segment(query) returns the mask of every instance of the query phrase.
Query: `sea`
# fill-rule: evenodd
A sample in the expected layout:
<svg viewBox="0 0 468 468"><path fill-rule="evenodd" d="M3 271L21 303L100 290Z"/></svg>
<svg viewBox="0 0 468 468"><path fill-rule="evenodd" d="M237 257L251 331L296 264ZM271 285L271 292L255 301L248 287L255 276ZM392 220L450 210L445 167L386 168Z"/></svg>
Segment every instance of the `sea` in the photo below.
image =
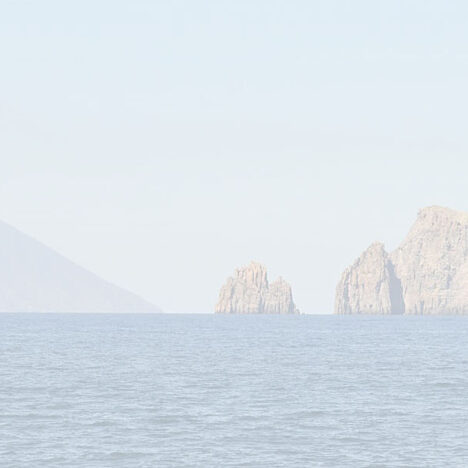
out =
<svg viewBox="0 0 468 468"><path fill-rule="evenodd" d="M0 468L205 467L468 467L468 317L426 316L394 316L382 317L315 315L281 316L168 315L4 314L0 316Z"/></svg>

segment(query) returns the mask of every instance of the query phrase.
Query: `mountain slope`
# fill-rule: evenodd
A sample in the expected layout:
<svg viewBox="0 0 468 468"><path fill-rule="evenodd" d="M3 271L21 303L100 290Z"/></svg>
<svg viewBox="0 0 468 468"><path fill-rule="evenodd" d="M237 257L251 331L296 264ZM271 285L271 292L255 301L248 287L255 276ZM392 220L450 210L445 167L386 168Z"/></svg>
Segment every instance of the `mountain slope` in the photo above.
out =
<svg viewBox="0 0 468 468"><path fill-rule="evenodd" d="M99 313L160 312L157 307L129 292L103 280L94 274L75 264L46 246L5 223L0 222L0 312L76 312Z"/></svg>

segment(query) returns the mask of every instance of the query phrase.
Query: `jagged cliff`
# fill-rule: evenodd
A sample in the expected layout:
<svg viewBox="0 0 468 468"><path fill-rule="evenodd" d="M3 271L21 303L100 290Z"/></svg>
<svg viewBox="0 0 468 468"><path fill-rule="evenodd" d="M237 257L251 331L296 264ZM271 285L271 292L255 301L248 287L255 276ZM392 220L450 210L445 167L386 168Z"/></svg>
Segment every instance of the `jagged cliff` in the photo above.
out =
<svg viewBox="0 0 468 468"><path fill-rule="evenodd" d="M297 314L299 312L294 303L291 288L289 284L281 278L271 283L268 280L266 268L262 265L252 261L248 266L236 270L234 276L229 278L221 289L218 302L215 309L215 313L234 314Z"/></svg>
<svg viewBox="0 0 468 468"><path fill-rule="evenodd" d="M393 267L382 243L374 243L358 258L352 266L346 269L337 288L335 312L339 314L351 314L357 311L362 314L382 314L403 313L401 286L394 273Z"/></svg>
<svg viewBox="0 0 468 468"><path fill-rule="evenodd" d="M365 313L382 314L468 314L468 214L441 207L433 206L420 211L416 221L405 239L399 247L388 256L382 244L374 244L362 254L356 262L344 272L336 291L335 314L361 314Z"/></svg>

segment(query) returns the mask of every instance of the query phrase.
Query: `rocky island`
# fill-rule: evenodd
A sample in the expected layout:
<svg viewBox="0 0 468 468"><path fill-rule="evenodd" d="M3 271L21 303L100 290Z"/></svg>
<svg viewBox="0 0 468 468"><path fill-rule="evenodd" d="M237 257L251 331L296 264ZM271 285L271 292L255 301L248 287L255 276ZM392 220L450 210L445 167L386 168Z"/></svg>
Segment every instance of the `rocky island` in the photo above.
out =
<svg viewBox="0 0 468 468"><path fill-rule="evenodd" d="M437 206L433 206L421 210L407 236L396 250L388 254L381 243L373 244L349 267L344 272L336 289L335 314L468 314L468 214Z"/></svg>
<svg viewBox="0 0 468 468"><path fill-rule="evenodd" d="M271 283L268 280L266 268L258 262L252 262L247 266L236 270L234 276L229 278L221 289L218 302L215 309L215 313L228 314L298 314L299 312L294 303L291 288L289 284L281 278Z"/></svg>

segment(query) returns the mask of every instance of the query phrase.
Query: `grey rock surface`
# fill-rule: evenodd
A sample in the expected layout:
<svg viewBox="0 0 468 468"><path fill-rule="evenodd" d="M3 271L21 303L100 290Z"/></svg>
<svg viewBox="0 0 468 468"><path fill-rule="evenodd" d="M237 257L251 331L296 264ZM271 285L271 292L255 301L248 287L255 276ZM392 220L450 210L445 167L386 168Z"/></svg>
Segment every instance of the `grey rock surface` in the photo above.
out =
<svg viewBox="0 0 468 468"><path fill-rule="evenodd" d="M289 284L281 278L271 283L268 280L266 267L256 262L252 262L247 266L236 270L233 277L229 277L220 291L218 302L215 309L215 313L234 314L297 314L299 312L294 303L291 288Z"/></svg>
<svg viewBox="0 0 468 468"><path fill-rule="evenodd" d="M421 209L415 222L402 244L388 256L381 244L374 244L350 267L346 269L336 289L335 314L364 314L368 313L381 314L468 314L468 214L437 206Z"/></svg>

